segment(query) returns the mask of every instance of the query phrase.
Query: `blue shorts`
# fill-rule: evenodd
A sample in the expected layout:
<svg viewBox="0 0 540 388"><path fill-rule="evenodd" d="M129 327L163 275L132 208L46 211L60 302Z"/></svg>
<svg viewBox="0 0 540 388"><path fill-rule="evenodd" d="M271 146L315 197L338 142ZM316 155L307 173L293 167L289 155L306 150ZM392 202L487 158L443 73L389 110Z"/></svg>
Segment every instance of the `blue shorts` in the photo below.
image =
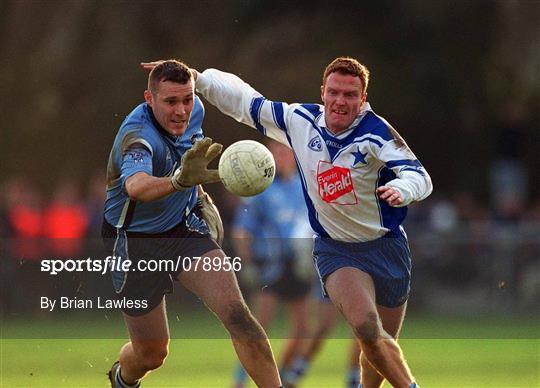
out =
<svg viewBox="0 0 540 388"><path fill-rule="evenodd" d="M327 238L316 237L314 244L314 260L321 282L324 284L328 276L340 268L349 267L357 268L371 276L374 282L376 295L376 303L385 307L398 307L405 303L409 295L410 290L411 256L407 239L402 231L393 231L378 239L361 243L342 242ZM325 288L323 293L327 296Z"/></svg>
<svg viewBox="0 0 540 388"><path fill-rule="evenodd" d="M102 230L102 235L106 249L117 257L130 260L135 263L140 260L170 260L174 262L180 257L200 257L213 250L220 249L219 245L207 234L191 229L183 222L168 231L156 234L129 232L114 227L104 220ZM146 301L145 307L123 308L123 312L130 316L140 316L148 313L161 303L165 294L171 293L173 289L173 280L176 280L181 270L147 271L139 271L135 265L127 272L116 270L110 271L117 298L122 299Z"/></svg>

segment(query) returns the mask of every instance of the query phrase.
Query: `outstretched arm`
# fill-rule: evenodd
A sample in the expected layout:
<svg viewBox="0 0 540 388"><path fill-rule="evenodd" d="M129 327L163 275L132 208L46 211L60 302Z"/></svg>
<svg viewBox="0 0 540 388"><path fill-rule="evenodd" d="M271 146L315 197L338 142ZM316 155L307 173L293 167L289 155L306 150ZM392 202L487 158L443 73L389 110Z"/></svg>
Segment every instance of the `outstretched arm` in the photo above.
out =
<svg viewBox="0 0 540 388"><path fill-rule="evenodd" d="M218 143L212 143L212 139L206 137L199 141L183 155L180 165L172 177L156 177L151 175L151 152L137 143L123 156L122 173L126 175L125 188L128 195L132 200L143 202L156 200L172 193L176 190L186 190L197 185L221 181L217 170L208 170L207 166L221 151L222 145Z"/></svg>
<svg viewBox="0 0 540 388"><path fill-rule="evenodd" d="M126 191L130 199L141 202L144 202L156 200L166 196L174 192L175 190L169 177L157 177L149 175L144 172L139 172L127 178L125 185Z"/></svg>
<svg viewBox="0 0 540 388"><path fill-rule="evenodd" d="M291 128L290 123L296 104L290 105L286 103L268 100L252 87L234 74L224 72L214 69L208 69L198 74L196 88L210 103L218 108L223 113L246 125L256 129L262 134L280 142L288 146L287 133Z"/></svg>
<svg viewBox="0 0 540 388"><path fill-rule="evenodd" d="M221 112L230 116L236 120L255 128L255 123L252 116L252 103L255 98L263 96L234 74L224 72L214 69L206 69L203 73L199 73L197 77L196 88L210 103L218 108Z"/></svg>

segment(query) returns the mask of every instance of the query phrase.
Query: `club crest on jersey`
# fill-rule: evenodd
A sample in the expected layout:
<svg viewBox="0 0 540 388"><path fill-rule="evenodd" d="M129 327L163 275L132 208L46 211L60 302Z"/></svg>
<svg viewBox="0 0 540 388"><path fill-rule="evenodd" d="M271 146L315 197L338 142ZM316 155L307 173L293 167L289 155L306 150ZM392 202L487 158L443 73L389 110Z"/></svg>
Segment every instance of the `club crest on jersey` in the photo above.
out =
<svg viewBox="0 0 540 388"><path fill-rule="evenodd" d="M143 152L137 149L132 149L127 152L126 157L130 159L135 163L142 163L144 160L144 156Z"/></svg>
<svg viewBox="0 0 540 388"><path fill-rule="evenodd" d="M353 184L351 174L349 169L344 167L336 166L329 162L323 161L319 161L317 173L317 179L319 195L325 202L340 205L353 205L358 203Z"/></svg>
<svg viewBox="0 0 540 388"><path fill-rule="evenodd" d="M322 143L319 137L320 136L315 136L309 141L308 146L311 150L318 152L322 151Z"/></svg>

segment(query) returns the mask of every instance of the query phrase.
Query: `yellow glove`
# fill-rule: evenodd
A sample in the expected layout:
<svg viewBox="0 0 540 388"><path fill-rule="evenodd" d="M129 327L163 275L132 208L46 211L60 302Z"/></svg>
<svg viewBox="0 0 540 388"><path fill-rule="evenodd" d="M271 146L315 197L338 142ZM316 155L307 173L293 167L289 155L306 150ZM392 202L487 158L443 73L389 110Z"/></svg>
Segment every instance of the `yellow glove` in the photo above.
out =
<svg viewBox="0 0 540 388"><path fill-rule="evenodd" d="M208 170L207 165L222 151L222 145L218 143L213 143L211 138L206 137L201 140L196 142L182 157L181 164L177 169L171 179L173 187L177 190L185 190L199 184L211 183L220 181L218 170Z"/></svg>

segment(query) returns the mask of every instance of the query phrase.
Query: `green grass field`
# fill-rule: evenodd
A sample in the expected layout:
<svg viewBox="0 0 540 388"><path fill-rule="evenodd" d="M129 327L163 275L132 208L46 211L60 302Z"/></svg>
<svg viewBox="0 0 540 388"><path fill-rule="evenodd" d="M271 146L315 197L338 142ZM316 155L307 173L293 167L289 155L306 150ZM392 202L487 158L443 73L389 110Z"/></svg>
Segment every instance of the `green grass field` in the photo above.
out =
<svg viewBox="0 0 540 388"><path fill-rule="evenodd" d="M476 321L421 318L409 318L406 323L401 344L418 382L424 387L540 387L540 345L537 320L522 321L518 320L505 321L495 320ZM105 372L115 359L119 348L124 342L121 322L114 320L79 321L71 320L56 322L34 320L3 323L0 357L0 387L107 387ZM145 380L144 387L230 387L235 357L229 340L223 338L222 330L216 322L204 317L196 319L177 319L171 318L171 331L174 338L171 343L171 353L165 365ZM340 325L314 363L302 386L307 387L343 387L348 344L347 329ZM71 337L82 328L89 337L108 339L77 339ZM272 339L273 347L278 356L283 340ZM280 325L270 333L272 337L278 338L282 329ZM75 330L70 333L66 325ZM39 339L40 336L56 339Z"/></svg>

